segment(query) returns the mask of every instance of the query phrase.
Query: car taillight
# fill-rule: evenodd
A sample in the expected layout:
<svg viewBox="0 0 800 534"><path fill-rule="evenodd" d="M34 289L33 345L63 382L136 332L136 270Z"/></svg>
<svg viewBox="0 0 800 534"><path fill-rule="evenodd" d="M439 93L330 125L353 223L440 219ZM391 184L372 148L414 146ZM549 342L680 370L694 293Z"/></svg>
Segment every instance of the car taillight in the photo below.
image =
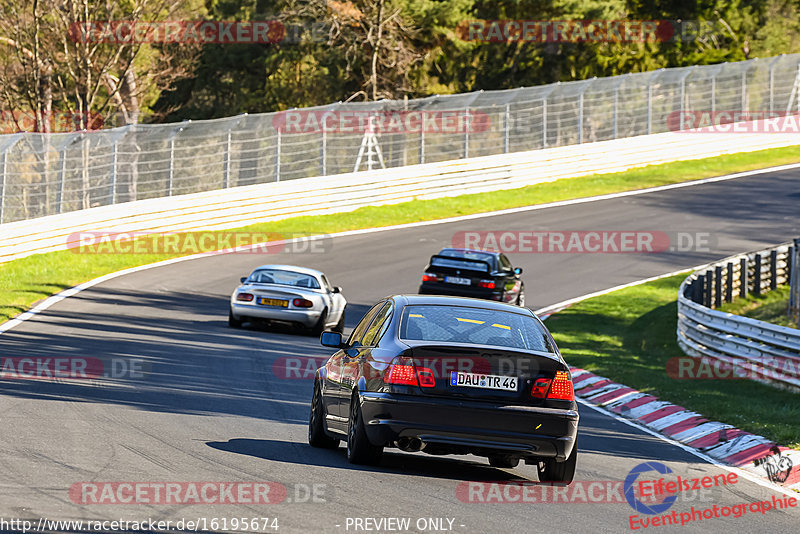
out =
<svg viewBox="0 0 800 534"><path fill-rule="evenodd" d="M480 280L478 284L479 287L489 289L495 289L495 282L490 280Z"/></svg>
<svg viewBox="0 0 800 534"><path fill-rule="evenodd" d="M574 395L573 384L568 373L564 371L557 371L555 377L552 382L547 398L551 399L574 400Z"/></svg>
<svg viewBox="0 0 800 534"><path fill-rule="evenodd" d="M391 364L389 369L384 375L384 382L388 384L409 385L418 385L422 387L435 387L435 378L433 373L429 368L423 367L416 367L409 361L407 362Z"/></svg>
<svg viewBox="0 0 800 534"><path fill-rule="evenodd" d="M292 302L293 306L303 308L309 308L313 306L313 302L307 299L301 298L295 298Z"/></svg>
<svg viewBox="0 0 800 534"><path fill-rule="evenodd" d="M439 276L433 273L423 273L422 277L422 281L425 282L436 282L440 281Z"/></svg>
<svg viewBox="0 0 800 534"><path fill-rule="evenodd" d="M253 301L254 297L254 295L250 293L239 293L236 298L237 301L245 301L250 302L248 301Z"/></svg>
<svg viewBox="0 0 800 534"><path fill-rule="evenodd" d="M531 396L535 398L545 398L551 383L551 379L547 378L538 378L535 382L531 391Z"/></svg>

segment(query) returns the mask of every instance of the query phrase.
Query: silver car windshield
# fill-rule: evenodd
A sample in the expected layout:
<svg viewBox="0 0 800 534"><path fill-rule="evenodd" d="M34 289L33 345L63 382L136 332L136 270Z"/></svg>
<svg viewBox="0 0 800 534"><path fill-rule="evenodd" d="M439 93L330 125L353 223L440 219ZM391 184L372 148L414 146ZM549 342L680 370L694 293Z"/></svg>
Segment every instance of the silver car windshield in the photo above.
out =
<svg viewBox="0 0 800 534"><path fill-rule="evenodd" d="M556 353L547 333L535 319L526 315L509 312L468 307L441 305L409 305L404 308L401 320L399 336L401 339L439 342L449 342L500 346L541 352Z"/></svg>
<svg viewBox="0 0 800 534"><path fill-rule="evenodd" d="M316 277L308 274L276 269L261 269L253 272L248 279L248 283L274 284L295 287L313 289L320 289L320 285Z"/></svg>

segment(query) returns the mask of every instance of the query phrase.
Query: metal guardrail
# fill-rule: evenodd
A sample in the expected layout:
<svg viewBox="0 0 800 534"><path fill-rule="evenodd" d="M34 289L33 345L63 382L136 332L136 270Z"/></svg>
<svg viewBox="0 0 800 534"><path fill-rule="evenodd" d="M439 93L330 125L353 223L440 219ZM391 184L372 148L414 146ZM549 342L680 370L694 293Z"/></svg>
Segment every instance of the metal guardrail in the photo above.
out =
<svg viewBox="0 0 800 534"><path fill-rule="evenodd" d="M271 113L168 124L139 124L93 132L41 134L11 134L0 136L0 224L102 206L258 184L354 172L356 162L371 161L376 149L387 168L534 150L669 132L671 115L686 111L788 111L796 100L800 53L734 63L676 68L517 89L365 103L338 103L296 111L294 118L303 124L291 129L286 113ZM386 120L387 127L370 137L362 127L329 130L315 126L328 115L342 120L374 116ZM433 119L433 127L406 126L404 121L414 115L419 123L420 114ZM472 121L470 127L452 128L461 119ZM391 125L394 118L404 123L398 130Z"/></svg>
<svg viewBox="0 0 800 534"><path fill-rule="evenodd" d="M794 245L787 243L768 249L730 257L700 269L685 279L679 288L677 338L679 346L688 355L699 358L706 358L740 369L756 380L800 392L800 330L781 326L716 310L723 302L731 302L735 296L746 296L751 292L757 295L788 282L792 276Z"/></svg>

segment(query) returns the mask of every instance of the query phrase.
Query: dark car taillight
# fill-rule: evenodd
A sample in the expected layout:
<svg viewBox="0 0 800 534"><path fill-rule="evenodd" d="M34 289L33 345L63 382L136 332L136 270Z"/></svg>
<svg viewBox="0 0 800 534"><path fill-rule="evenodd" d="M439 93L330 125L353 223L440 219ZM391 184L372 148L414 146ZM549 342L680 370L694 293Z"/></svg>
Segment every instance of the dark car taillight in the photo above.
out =
<svg viewBox="0 0 800 534"><path fill-rule="evenodd" d="M422 277L422 281L425 282L436 282L440 281L440 279L438 275L434 273L423 273Z"/></svg>
<svg viewBox="0 0 800 534"><path fill-rule="evenodd" d="M253 301L254 297L254 295L250 293L239 293L236 298L237 301L244 301L248 302Z"/></svg>
<svg viewBox="0 0 800 534"><path fill-rule="evenodd" d="M301 298L295 298L292 302L293 306L303 308L309 308L313 306L313 302L307 299Z"/></svg>
<svg viewBox="0 0 800 534"><path fill-rule="evenodd" d="M487 289L495 289L495 282L490 280L480 280L478 284L479 287Z"/></svg>
<svg viewBox="0 0 800 534"><path fill-rule="evenodd" d="M544 398L562 400L574 400L574 395L573 384L567 372L563 371L557 371L554 379L544 378L537 378L531 390L531 396L535 398Z"/></svg>
<svg viewBox="0 0 800 534"><path fill-rule="evenodd" d="M422 387L435 387L435 380L433 372L428 367L415 367L412 361L406 359L402 359L397 363L392 363L384 375L384 383L402 385L409 385L413 386L418 385Z"/></svg>

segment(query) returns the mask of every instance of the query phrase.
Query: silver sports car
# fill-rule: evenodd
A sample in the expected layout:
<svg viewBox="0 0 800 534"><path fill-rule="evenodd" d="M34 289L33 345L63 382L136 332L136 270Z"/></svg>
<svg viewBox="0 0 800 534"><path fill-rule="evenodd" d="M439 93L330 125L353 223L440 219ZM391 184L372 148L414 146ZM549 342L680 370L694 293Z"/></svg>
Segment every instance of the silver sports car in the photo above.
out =
<svg viewBox="0 0 800 534"><path fill-rule="evenodd" d="M229 326L239 328L247 320L258 320L291 323L310 329L316 336L329 327L341 332L344 326L346 301L341 292L341 288L332 286L323 272L308 268L286 265L264 265L256 268L248 277L241 278L242 284L233 291L230 301Z"/></svg>

